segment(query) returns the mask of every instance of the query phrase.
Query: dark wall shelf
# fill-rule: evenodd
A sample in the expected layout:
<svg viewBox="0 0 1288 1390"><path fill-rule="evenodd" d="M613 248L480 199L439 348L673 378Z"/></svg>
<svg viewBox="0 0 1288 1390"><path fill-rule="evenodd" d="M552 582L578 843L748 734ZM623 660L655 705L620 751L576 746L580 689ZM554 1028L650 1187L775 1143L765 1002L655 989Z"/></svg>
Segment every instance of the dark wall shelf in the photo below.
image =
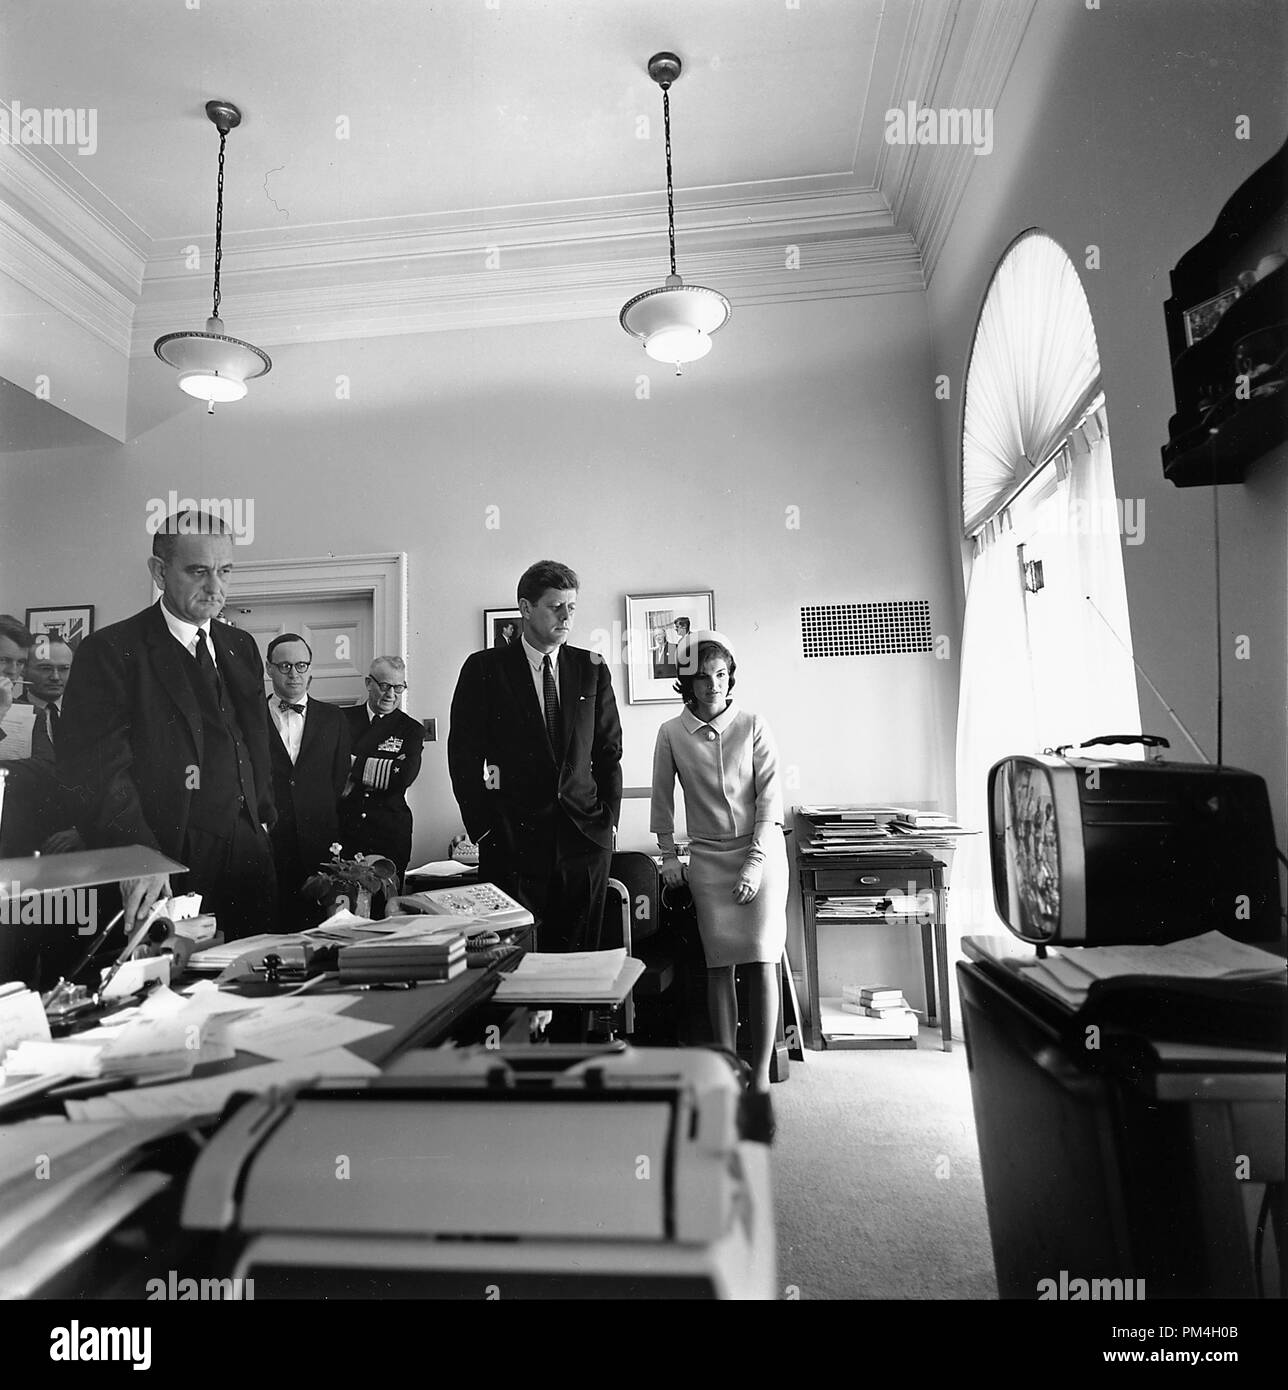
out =
<svg viewBox="0 0 1288 1390"><path fill-rule="evenodd" d="M1211 232L1186 253L1171 272L1172 296L1164 306L1177 411L1169 422L1169 440L1162 450L1164 477L1179 487L1243 481L1248 465L1288 439L1288 264L1273 265L1277 254L1288 252L1288 148L1287 144L1245 181L1225 205ZM1186 314L1224 295L1236 295L1199 339L1187 343Z"/></svg>

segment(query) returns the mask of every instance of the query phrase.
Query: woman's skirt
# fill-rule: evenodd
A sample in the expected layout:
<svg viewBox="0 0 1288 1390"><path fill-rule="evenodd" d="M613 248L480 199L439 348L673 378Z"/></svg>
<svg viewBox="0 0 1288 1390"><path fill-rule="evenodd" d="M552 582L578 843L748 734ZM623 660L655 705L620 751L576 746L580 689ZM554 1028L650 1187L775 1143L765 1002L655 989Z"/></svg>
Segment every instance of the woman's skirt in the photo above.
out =
<svg viewBox="0 0 1288 1390"><path fill-rule="evenodd" d="M783 835L773 834L766 847L760 891L750 903L740 904L731 895L753 838L749 835L726 841L693 840L690 845L689 882L707 966L724 966L755 962L779 962L784 951L786 935L786 906L789 872Z"/></svg>

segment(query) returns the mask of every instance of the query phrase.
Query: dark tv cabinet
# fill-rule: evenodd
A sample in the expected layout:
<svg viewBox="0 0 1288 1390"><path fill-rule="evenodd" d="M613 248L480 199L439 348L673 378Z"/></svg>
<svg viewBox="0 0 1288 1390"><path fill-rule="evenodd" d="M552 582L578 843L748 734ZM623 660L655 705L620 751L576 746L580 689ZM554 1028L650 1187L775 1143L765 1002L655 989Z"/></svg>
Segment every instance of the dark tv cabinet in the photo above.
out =
<svg viewBox="0 0 1288 1390"><path fill-rule="evenodd" d="M1248 466L1288 437L1288 263L1273 264L1288 248L1288 143L1244 182L1224 206L1211 232L1182 257L1171 273L1172 296L1164 306L1176 406L1162 454L1164 477L1181 487L1242 482Z"/></svg>
<svg viewBox="0 0 1288 1390"><path fill-rule="evenodd" d="M1014 973L980 957L967 937L962 948L972 960L957 962L967 1057L998 1290L1001 1298L1251 1299L1284 1297L1285 1059L1283 1050L1168 1041L1120 1024L1103 1024L1096 1050L1087 1047L1088 1018L1071 1014ZM1099 1293L1075 1295L1050 1291L1063 1278L1096 1282ZM1263 1200L1268 1208L1264 1248L1258 1249L1252 1218Z"/></svg>

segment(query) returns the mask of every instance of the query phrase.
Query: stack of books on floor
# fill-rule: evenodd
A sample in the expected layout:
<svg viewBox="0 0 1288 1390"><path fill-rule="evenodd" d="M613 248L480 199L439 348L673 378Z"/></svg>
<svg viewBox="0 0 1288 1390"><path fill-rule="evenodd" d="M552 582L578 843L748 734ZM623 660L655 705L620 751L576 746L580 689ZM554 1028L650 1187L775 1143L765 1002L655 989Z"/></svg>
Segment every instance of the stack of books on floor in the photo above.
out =
<svg viewBox="0 0 1288 1390"><path fill-rule="evenodd" d="M900 988L877 984L848 984L843 986L841 997L825 997L820 1001L823 1030L828 1038L916 1039L919 1022L917 1015L907 1003Z"/></svg>
<svg viewBox="0 0 1288 1390"><path fill-rule="evenodd" d="M451 980L468 968L466 953L467 936L459 922L444 923L438 918L438 925L421 925L435 922L433 918L418 917L406 920L414 924L380 937L356 942L339 949L338 964L341 984L443 981Z"/></svg>

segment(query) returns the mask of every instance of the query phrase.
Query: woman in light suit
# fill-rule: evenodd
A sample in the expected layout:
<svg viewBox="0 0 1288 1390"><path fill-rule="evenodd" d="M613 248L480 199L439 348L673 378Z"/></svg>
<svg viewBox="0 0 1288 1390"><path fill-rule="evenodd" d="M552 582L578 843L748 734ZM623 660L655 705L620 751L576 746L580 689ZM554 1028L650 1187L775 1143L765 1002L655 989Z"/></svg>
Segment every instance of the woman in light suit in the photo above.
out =
<svg viewBox="0 0 1288 1390"><path fill-rule="evenodd" d="M763 1129L772 1133L769 1072L779 1007L777 966L784 952L789 874L782 830L783 817L776 746L766 722L732 703L736 664L731 642L719 632L704 630L690 634L679 643L677 688L687 708L659 729L655 748L650 827L663 855L662 879L673 888L687 878L676 854L674 835L674 784L677 776L683 789L690 846L689 882L708 968L708 1005L717 1042L731 1050L735 1048L737 1016L734 967L742 966L748 977L753 1070L749 1107Z"/></svg>

